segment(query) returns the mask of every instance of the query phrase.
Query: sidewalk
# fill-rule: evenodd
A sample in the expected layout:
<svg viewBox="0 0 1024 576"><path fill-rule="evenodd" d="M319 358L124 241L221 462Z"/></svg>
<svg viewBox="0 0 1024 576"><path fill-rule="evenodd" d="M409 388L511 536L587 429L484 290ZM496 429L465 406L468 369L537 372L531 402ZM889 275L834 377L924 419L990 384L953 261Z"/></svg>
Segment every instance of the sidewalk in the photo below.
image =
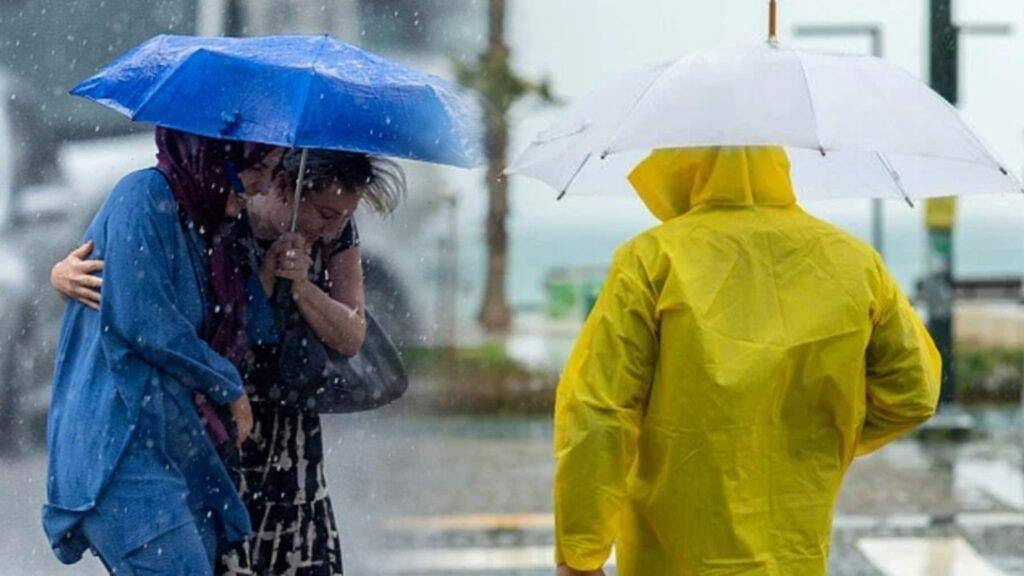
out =
<svg viewBox="0 0 1024 576"><path fill-rule="evenodd" d="M390 408L373 413L325 418L327 475L342 536L347 575L400 574L483 576L552 574L551 427L547 419L398 418ZM982 422L996 422L985 438L958 445L902 441L854 464L847 478L836 511L829 575L836 576L1024 576L1024 479L1020 435L1009 419L987 418ZM37 454L20 461L0 461L0 517L5 519L4 536L0 541L0 576L47 574L105 574L98 562L90 558L72 567L62 567L51 555L39 524L39 510L45 490L45 455Z"/></svg>
<svg viewBox="0 0 1024 576"><path fill-rule="evenodd" d="M550 424L543 420L476 421L464 419L393 421L372 414L347 421L340 419L327 422L327 436L339 438L334 450L348 454L344 463L332 457L329 473L347 549L346 561L355 574L551 574L552 546ZM837 576L1024 575L1024 468L1018 434L1012 429L993 430L989 438L960 445L900 442L854 464L840 496L834 529L830 573Z"/></svg>

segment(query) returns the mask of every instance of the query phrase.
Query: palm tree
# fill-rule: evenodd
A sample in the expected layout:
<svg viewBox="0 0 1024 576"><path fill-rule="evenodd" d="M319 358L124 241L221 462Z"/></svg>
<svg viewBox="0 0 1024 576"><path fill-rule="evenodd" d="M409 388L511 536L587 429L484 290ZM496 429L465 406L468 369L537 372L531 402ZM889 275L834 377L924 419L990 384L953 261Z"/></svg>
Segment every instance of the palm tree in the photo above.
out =
<svg viewBox="0 0 1024 576"><path fill-rule="evenodd" d="M505 0L488 0L488 46L473 65L457 64L457 77L461 83L480 92L486 100L485 119L485 151L488 163L486 178L489 199L486 226L487 250L487 266L483 301L478 316L479 323L488 331L503 331L509 327L511 316L505 289L508 236L506 226L508 215L508 184L502 174L506 166L508 151L508 112L515 102L528 95L537 94L544 102L555 102L547 78L535 83L520 77L511 67L509 60L509 50L504 37Z"/></svg>

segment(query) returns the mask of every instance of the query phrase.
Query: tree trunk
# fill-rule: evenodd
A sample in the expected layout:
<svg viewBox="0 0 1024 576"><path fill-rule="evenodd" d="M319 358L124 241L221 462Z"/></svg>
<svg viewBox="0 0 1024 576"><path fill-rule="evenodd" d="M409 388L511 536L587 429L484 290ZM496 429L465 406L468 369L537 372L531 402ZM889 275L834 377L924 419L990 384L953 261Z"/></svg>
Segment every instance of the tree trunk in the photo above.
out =
<svg viewBox="0 0 1024 576"><path fill-rule="evenodd" d="M508 182L502 175L507 160L508 138L508 128L505 113L505 103L493 100L502 97L495 88L489 95L492 101L486 117L485 148L488 162L487 179L489 202L486 223L487 253L487 267L483 303L478 317L481 324L487 331L504 331L510 326L511 314L507 301L505 283L506 279L508 237L506 227L508 212ZM508 51L504 41L504 0L489 0L489 46L487 56L492 70L497 68L492 65L508 60ZM492 83L497 79L486 79Z"/></svg>

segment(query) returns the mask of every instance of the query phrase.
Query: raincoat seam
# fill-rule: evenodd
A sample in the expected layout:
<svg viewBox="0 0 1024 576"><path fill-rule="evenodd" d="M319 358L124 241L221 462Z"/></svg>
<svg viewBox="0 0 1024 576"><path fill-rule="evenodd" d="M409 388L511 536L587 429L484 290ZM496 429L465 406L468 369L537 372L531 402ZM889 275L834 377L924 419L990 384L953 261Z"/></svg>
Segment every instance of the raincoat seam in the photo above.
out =
<svg viewBox="0 0 1024 576"><path fill-rule="evenodd" d="M857 307L858 303L854 296L842 282L838 281L834 274L822 268L819 262L814 258L804 258L805 261L831 280L834 286L840 290L851 304ZM819 234L815 239L814 247L823 252L825 251L822 243L822 239Z"/></svg>
<svg viewBox="0 0 1024 576"><path fill-rule="evenodd" d="M767 241L767 237L760 238L762 244L764 244L771 259L768 263L768 271L771 277L772 285L774 289L773 294L773 302L775 303L776 311L779 316L779 323L782 329L784 336L784 347L788 349L792 340L792 336L790 330L779 296L781 294L778 279L776 272L776 256L772 243Z"/></svg>

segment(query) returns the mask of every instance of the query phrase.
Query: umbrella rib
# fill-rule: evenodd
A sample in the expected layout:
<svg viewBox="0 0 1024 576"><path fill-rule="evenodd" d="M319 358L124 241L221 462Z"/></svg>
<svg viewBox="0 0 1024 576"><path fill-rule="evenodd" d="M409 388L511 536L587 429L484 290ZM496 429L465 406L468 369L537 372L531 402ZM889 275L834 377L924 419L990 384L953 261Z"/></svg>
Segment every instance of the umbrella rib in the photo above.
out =
<svg viewBox="0 0 1024 576"><path fill-rule="evenodd" d="M592 153L587 153L583 160L562 189L556 199L556 201L562 200L567 193L568 189L574 182L584 167L588 162L592 155Z"/></svg>
<svg viewBox="0 0 1024 576"><path fill-rule="evenodd" d="M914 206L913 202L905 190L902 184L901 179L898 173L892 166L882 152L876 152L875 154L884 168L888 173L897 187L903 198L912 209Z"/></svg>
<svg viewBox="0 0 1024 576"><path fill-rule="evenodd" d="M663 77L669 69L680 61L677 61L668 65L664 66L662 72L653 78L623 116L611 138L608 140L604 150L600 151L602 160L611 152L611 148L626 122L641 102L653 88ZM589 157L591 153L587 153Z"/></svg>
<svg viewBox="0 0 1024 576"><path fill-rule="evenodd" d="M455 126L452 114L451 104L445 95L440 92L437 87L431 84L425 83L423 85L430 90L446 113L445 116L449 130L454 132ZM466 143L460 138L460 150L458 151L462 161L466 164L471 164L472 162L467 151ZM459 134L465 134L460 129Z"/></svg>
<svg viewBox="0 0 1024 576"><path fill-rule="evenodd" d="M814 102L805 65L800 53L795 50L789 51L794 55L800 68L811 112L811 116L813 124L814 135L818 145L818 149L823 157L826 155L822 142L820 131L817 119L817 113Z"/></svg>
<svg viewBox="0 0 1024 576"><path fill-rule="evenodd" d="M315 68L320 59L327 44L327 35L320 36L320 44L316 53L310 63L309 70L310 73L308 78L302 107L300 112L291 143L293 147L298 147L299 133L302 126L308 110L311 92L311 88L316 70Z"/></svg>
<svg viewBox="0 0 1024 576"><path fill-rule="evenodd" d="M159 82L150 87L142 101L136 108L135 112L128 115L132 121L136 121L136 118L141 115L154 96L165 83L181 69L182 65L194 57L199 50L194 50L187 55L180 63L172 68L169 73L163 76ZM169 35L161 35L160 44L156 51L161 54L167 42Z"/></svg>

